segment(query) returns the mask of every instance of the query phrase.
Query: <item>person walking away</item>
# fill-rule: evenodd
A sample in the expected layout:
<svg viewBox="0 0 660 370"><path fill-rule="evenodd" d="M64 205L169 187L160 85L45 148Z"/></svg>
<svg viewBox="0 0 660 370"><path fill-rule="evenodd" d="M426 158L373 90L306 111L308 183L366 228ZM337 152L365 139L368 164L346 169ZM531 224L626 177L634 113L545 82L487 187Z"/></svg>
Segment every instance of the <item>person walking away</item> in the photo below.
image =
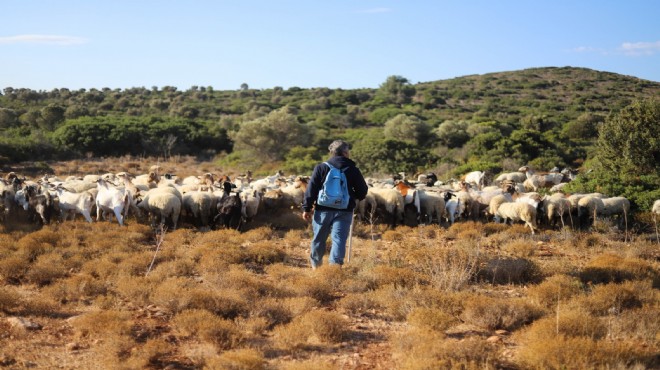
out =
<svg viewBox="0 0 660 370"><path fill-rule="evenodd" d="M313 270L322 265L322 260L326 250L326 239L330 235L332 243L329 259L330 264L343 265L346 249L346 243L350 232L356 200L362 200L367 196L368 187L362 173L356 166L355 162L350 159L350 146L346 141L336 140L329 145L330 158L325 162L316 165L309 181L302 203L302 216L305 221L312 222L313 236L311 243L310 262ZM319 204L319 194L323 188L328 174L331 170L331 166L341 170L346 178L349 199L346 207L338 208Z"/></svg>

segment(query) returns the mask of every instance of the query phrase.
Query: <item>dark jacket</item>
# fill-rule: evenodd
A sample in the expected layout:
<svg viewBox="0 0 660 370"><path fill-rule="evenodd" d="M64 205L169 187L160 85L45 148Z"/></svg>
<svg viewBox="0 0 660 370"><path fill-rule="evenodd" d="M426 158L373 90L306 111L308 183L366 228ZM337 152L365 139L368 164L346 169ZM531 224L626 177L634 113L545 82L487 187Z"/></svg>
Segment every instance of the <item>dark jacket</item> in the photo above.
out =
<svg viewBox="0 0 660 370"><path fill-rule="evenodd" d="M344 173L347 179L350 198L348 206L344 211L351 211L355 208L356 200L362 200L367 196L368 187L360 171L356 166L355 162L348 158L341 156L335 156L326 161L333 166L340 169L348 167ZM311 177L308 183L303 200L302 209L307 212L311 211L314 206L319 210L332 210L336 211L338 209L315 205L319 193L322 188L327 174L330 170L328 166L324 163L319 163L314 169Z"/></svg>

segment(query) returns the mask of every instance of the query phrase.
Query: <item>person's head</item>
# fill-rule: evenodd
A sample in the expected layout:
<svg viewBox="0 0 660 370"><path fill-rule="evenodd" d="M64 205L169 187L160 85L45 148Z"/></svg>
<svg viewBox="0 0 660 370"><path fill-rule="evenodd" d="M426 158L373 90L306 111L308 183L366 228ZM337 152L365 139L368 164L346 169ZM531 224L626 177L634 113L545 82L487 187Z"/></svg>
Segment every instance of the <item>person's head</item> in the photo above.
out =
<svg viewBox="0 0 660 370"><path fill-rule="evenodd" d="M328 148L331 155L336 156L344 156L348 157L350 147L348 143L342 140L335 140L330 144Z"/></svg>

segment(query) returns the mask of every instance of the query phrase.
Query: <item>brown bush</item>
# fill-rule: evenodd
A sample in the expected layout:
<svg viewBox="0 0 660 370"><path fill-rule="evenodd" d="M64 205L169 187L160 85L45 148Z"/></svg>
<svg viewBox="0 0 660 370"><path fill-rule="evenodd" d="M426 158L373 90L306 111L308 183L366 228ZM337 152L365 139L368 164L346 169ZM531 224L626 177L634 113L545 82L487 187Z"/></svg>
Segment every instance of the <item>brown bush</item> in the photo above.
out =
<svg viewBox="0 0 660 370"><path fill-rule="evenodd" d="M240 291L229 289L221 289L217 290L206 287L194 287L189 292L189 308L204 309L226 319L233 319L237 317L248 315L250 308L250 304L243 296Z"/></svg>
<svg viewBox="0 0 660 370"><path fill-rule="evenodd" d="M525 258L505 258L495 257L487 261L485 265L481 267L478 273L479 278L487 282L494 284L522 284L535 283L541 279L540 268L532 261Z"/></svg>
<svg viewBox="0 0 660 370"><path fill-rule="evenodd" d="M349 293L337 302L337 306L347 311L352 314L358 314L372 310L378 310L382 308L371 295L363 293Z"/></svg>
<svg viewBox="0 0 660 370"><path fill-rule="evenodd" d="M462 315L463 319L467 322L484 328L489 330L502 329L511 331L517 329L523 325L530 323L543 315L543 311L537 306L531 304L520 298L493 298L474 295L469 297L465 305L465 309Z"/></svg>
<svg viewBox="0 0 660 370"><path fill-rule="evenodd" d="M8 287L0 287L0 312L9 313L14 312L14 309L20 306L22 300L19 294L15 290Z"/></svg>
<svg viewBox="0 0 660 370"><path fill-rule="evenodd" d="M556 369L572 369L629 368L644 368L657 366L657 359L654 360L654 355L638 347L632 347L624 343L605 341L599 341L586 337L571 337L557 336L550 338L545 338L530 342L521 347L518 356L518 360L523 366L531 368Z"/></svg>
<svg viewBox="0 0 660 370"><path fill-rule="evenodd" d="M443 310L436 308L418 307L413 309L409 315L407 320L410 325L420 329L428 329L443 332L453 325L459 322L458 318L451 315Z"/></svg>
<svg viewBox="0 0 660 370"><path fill-rule="evenodd" d="M537 244L532 240L523 238L519 238L505 243L502 247L502 249L507 252L511 255L518 258L526 258L534 256L537 249Z"/></svg>
<svg viewBox="0 0 660 370"><path fill-rule="evenodd" d="M55 280L63 277L67 275L67 271L62 262L62 258L59 254L53 253L40 255L37 259L30 267L25 276L26 280L37 285L44 285L49 284Z"/></svg>
<svg viewBox="0 0 660 370"><path fill-rule="evenodd" d="M191 296L190 291L194 285L191 280L184 278L169 278L157 284L149 299L152 303L173 313L177 313L190 307Z"/></svg>
<svg viewBox="0 0 660 370"><path fill-rule="evenodd" d="M587 337L593 339L600 339L606 337L608 328L602 320L580 309L560 309L559 312L555 312L532 323L529 328L525 331L523 342L528 342L541 341L559 336L568 337Z"/></svg>
<svg viewBox="0 0 660 370"><path fill-rule="evenodd" d="M445 291L454 291L462 289L471 281L475 278L479 261L480 252L478 244L470 240L457 241L453 248L433 246L419 248L407 256L410 263L416 270L421 272L426 279L436 288Z"/></svg>
<svg viewBox="0 0 660 370"><path fill-rule="evenodd" d="M319 310L313 310L294 319L291 323L277 327L274 331L274 335L279 346L285 350L294 350L302 347L310 342L330 343L338 343L345 339L348 332L348 321L340 315L334 312Z"/></svg>
<svg viewBox="0 0 660 370"><path fill-rule="evenodd" d="M30 265L27 259L23 257L14 255L4 258L0 259L0 278L7 283L15 284L22 280L24 276L28 270Z"/></svg>
<svg viewBox="0 0 660 370"><path fill-rule="evenodd" d="M652 304L658 303L658 294L652 287L650 281L643 282L637 281L618 284L611 283L604 285L595 286L591 293L581 298L577 303L582 307L586 307L591 313L602 315L613 314L617 314L623 311L642 307L643 303Z"/></svg>
<svg viewBox="0 0 660 370"><path fill-rule="evenodd" d="M272 241L266 240L262 240L247 245L244 250L242 262L249 262L266 265L276 263L283 262L287 256L285 252L277 244Z"/></svg>
<svg viewBox="0 0 660 370"><path fill-rule="evenodd" d="M114 284L114 290L123 298L139 306L146 305L150 303L149 297L157 285L156 281L140 276L123 276L118 278Z"/></svg>
<svg viewBox="0 0 660 370"><path fill-rule="evenodd" d="M131 324L128 313L114 310L106 310L102 311L92 311L73 318L69 321L79 336L84 337L98 333L103 333L103 335L126 335L130 334Z"/></svg>
<svg viewBox="0 0 660 370"><path fill-rule="evenodd" d="M415 328L390 338L394 355L397 360L397 369L494 369L498 368L496 360L497 348L481 339L469 338L460 341L446 338L441 332L432 330Z"/></svg>
<svg viewBox="0 0 660 370"><path fill-rule="evenodd" d="M220 350L226 350L234 348L244 340L243 334L239 330L234 322L220 318L208 311L196 309L191 309L178 313L172 320L174 334L184 337L196 337L202 340L215 344Z"/></svg>
<svg viewBox="0 0 660 370"><path fill-rule="evenodd" d="M590 261L580 273L580 278L585 282L589 282L596 284L613 282L618 283L628 280L642 280L651 279L655 288L660 287L660 274L657 267L647 261L636 258L626 258L611 253L607 253L596 257Z"/></svg>
<svg viewBox="0 0 660 370"><path fill-rule="evenodd" d="M81 273L60 281L44 289L44 293L59 302L65 303L70 302L75 302L83 300L96 298L98 296L104 295L108 292L108 288L105 282L90 275L89 274Z"/></svg>
<svg viewBox="0 0 660 370"><path fill-rule="evenodd" d="M223 352L221 355L213 357L207 360L204 369L207 370L261 370L267 368L267 363L262 353L254 349L237 349Z"/></svg>
<svg viewBox="0 0 660 370"><path fill-rule="evenodd" d="M555 308L558 302L565 302L578 295L584 292L584 287L580 280L576 278L561 274L557 274L550 277L538 285L533 285L528 288L527 294L533 302L548 308Z"/></svg>

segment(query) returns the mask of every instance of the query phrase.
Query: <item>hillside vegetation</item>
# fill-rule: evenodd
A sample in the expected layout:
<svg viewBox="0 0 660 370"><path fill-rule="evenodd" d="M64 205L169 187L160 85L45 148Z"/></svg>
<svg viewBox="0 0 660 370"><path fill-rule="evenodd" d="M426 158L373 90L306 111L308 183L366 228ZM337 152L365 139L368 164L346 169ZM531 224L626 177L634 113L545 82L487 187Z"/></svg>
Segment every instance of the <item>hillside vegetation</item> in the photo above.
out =
<svg viewBox="0 0 660 370"><path fill-rule="evenodd" d="M353 146L352 156L367 175L388 175L404 171L410 174L422 171L434 171L442 180L474 170L488 170L495 173L528 165L539 170L547 170L556 166L582 167L604 149L598 142L600 130L609 121L615 132L618 120L636 120L627 128L645 131L626 143L649 150L632 154L645 156L644 162L653 164L631 175L617 195L630 195L658 188L660 154L658 114L660 83L606 72L571 67L557 68L551 67L459 77L453 79L413 84L402 76L389 76L378 89L280 88L253 90L245 83L237 91L217 91L210 87L194 86L184 92L172 87L72 90L64 88L47 91L5 88L0 98L0 163L129 155L166 157L190 154L204 160L215 160L221 168L262 174L281 168L294 173L308 173L326 154L327 144L337 138L347 139ZM612 118L634 104L642 104L635 114ZM622 148L625 138L613 143L607 135L605 145ZM621 168L611 163L600 168L606 172ZM652 178L642 178L642 185L630 183L647 174ZM646 209L653 196L641 202ZM599 182L610 175L600 173Z"/></svg>

